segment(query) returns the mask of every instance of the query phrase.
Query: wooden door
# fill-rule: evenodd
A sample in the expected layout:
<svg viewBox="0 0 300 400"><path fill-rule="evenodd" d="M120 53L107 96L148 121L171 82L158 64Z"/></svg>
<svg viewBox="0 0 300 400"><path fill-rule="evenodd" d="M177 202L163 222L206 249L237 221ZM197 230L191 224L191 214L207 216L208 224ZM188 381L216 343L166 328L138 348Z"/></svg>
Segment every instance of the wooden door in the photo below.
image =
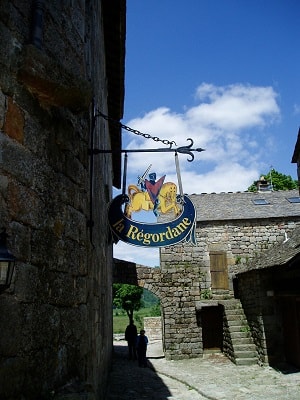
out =
<svg viewBox="0 0 300 400"><path fill-rule="evenodd" d="M228 284L228 276L227 259L226 252L219 252L215 251L217 252L210 252L210 261L211 283L211 288L214 289L228 289L229 285Z"/></svg>

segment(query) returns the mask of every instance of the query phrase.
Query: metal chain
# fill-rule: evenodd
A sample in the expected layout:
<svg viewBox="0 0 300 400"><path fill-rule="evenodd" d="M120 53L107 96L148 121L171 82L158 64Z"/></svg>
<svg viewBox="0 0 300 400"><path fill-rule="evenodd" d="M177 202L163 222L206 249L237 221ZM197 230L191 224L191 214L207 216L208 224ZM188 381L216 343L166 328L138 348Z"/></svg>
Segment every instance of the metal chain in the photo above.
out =
<svg viewBox="0 0 300 400"><path fill-rule="evenodd" d="M112 118L106 115L99 111L96 112L98 113L94 116L96 117L100 116L101 117L117 126L121 127L123 129L133 133L146 139L151 139L155 141L156 142L161 142L166 145L168 145L172 148L172 145L176 145L176 141L170 141L166 139L160 139L159 137L155 136L151 136L151 135L132 128L123 124L119 121Z"/></svg>

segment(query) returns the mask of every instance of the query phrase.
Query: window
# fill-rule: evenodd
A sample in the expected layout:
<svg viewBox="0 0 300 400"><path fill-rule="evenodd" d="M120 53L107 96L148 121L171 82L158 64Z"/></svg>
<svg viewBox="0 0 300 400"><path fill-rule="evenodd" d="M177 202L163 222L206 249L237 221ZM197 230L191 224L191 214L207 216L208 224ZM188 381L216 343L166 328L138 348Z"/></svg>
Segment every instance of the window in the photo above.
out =
<svg viewBox="0 0 300 400"><path fill-rule="evenodd" d="M270 204L267 200L263 199L257 199L253 200L253 203L256 205L265 205Z"/></svg>
<svg viewBox="0 0 300 400"><path fill-rule="evenodd" d="M300 197L290 197L292 198L287 198L287 200L291 203L300 203Z"/></svg>

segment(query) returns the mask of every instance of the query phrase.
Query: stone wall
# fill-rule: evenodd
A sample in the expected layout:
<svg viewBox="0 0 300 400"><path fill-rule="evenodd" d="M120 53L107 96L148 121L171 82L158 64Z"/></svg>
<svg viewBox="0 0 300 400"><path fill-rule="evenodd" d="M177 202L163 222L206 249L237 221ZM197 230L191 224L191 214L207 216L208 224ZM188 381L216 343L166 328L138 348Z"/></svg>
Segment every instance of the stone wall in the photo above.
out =
<svg viewBox="0 0 300 400"><path fill-rule="evenodd" d="M200 300L200 268L197 266L192 266L186 263L185 265L173 263L168 267L167 271L162 269L161 274L161 302L163 313L163 324L164 340L163 344L165 353L167 359L181 359L185 358L196 357L202 354L201 337L201 330L197 324L195 302Z"/></svg>
<svg viewBox="0 0 300 400"><path fill-rule="evenodd" d="M5 226L9 235L8 247L17 258L13 286L0 296L0 399L36 399L49 398L50 393L57 393L67 383L78 381L87 383L86 388L99 399L104 395L112 350L111 289L112 249L106 218L106 205L110 199L113 173L110 155L98 156L91 167L88 152L92 132L96 146L110 147L109 131L106 122L98 119L93 127L92 96L96 107L106 112L107 93L101 1L45 2L43 13L44 23L36 29L41 35L41 47L31 44L34 5L44 2L23 2L3 0L0 6L0 33L2 38L0 48L0 218L1 226ZM94 206L91 214L91 195Z"/></svg>
<svg viewBox="0 0 300 400"><path fill-rule="evenodd" d="M300 223L300 217L286 218L281 217L267 220L237 221L230 221L198 222L196 232L197 246L193 246L187 243L160 249L161 267L161 301L163 313L164 350L167 358L176 359L202 356L203 351L201 326L197 325L196 302L202 299L229 299L233 297L234 291L232 279L242 265L271 246L282 242L285 237L284 232L291 233ZM227 259L229 290L211 290L210 263L209 253L213 251L224 251ZM265 349L264 337L261 337L261 326L262 322L257 311L258 304L254 304L252 311L257 317L251 319L252 329L257 332L255 340L260 349ZM260 357L262 362L266 362L266 351L262 350ZM250 290L255 290L256 286L250 286Z"/></svg>
<svg viewBox="0 0 300 400"><path fill-rule="evenodd" d="M161 317L144 317L144 328L146 332L146 334L150 342L153 341L158 340L162 340L162 322Z"/></svg>
<svg viewBox="0 0 300 400"><path fill-rule="evenodd" d="M258 354L260 363L270 363L275 362L283 351L282 323L273 290L269 290L273 285L272 273L261 273L258 271L252 271L246 274L239 275L239 291L241 294L241 300L247 319Z"/></svg>
<svg viewBox="0 0 300 400"><path fill-rule="evenodd" d="M239 278L239 291L242 295L241 300L242 301L252 335L258 354L259 361L262 363L266 363L268 362L264 332L262 317L261 301L262 299L262 290L261 281L258 274L254 271L248 275L248 279Z"/></svg>

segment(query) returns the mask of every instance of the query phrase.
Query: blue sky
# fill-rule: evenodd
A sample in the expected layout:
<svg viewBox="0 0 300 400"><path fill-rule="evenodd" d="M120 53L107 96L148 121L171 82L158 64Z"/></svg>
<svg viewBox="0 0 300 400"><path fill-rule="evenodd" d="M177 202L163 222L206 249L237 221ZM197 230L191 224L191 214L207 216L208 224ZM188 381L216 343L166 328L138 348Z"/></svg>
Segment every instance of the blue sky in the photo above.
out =
<svg viewBox="0 0 300 400"><path fill-rule="evenodd" d="M188 194L217 192L243 191L263 173L268 172L271 166L280 172L297 178L296 165L291 163L299 126L300 106L300 70L299 66L300 4L299 0L185 0L127 0L126 68L125 73L125 109L123 123L138 130L163 139L175 140L178 146L188 144L187 139L192 137L195 147L204 147L206 151L195 155L193 163L186 162L186 155L180 155L180 166L184 192ZM136 183L136 177L152 164L151 172L156 172L158 177L166 174L169 181L177 182L173 153L167 154L129 154L127 183ZM148 265L157 265L157 256L153 250L136 248L125 244L117 244L114 251L115 256ZM151 140L147 140L123 130L123 148L155 148L164 146Z"/></svg>

